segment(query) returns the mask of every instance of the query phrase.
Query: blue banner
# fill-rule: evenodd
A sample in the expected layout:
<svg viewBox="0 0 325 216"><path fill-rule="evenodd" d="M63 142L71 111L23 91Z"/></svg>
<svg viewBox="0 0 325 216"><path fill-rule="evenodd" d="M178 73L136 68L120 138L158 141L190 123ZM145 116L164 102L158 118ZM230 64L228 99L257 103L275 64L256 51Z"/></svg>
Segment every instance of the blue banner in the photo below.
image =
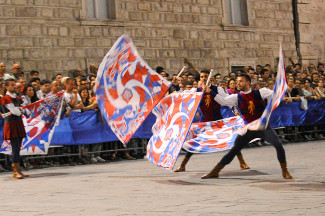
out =
<svg viewBox="0 0 325 216"><path fill-rule="evenodd" d="M115 135L107 124L102 122L99 112L93 111L87 111L82 113L76 112L71 112L70 118L62 118L59 125L56 128L50 145L79 145L115 141L119 140ZM308 110L306 111L301 109L300 106L301 102L297 101L287 104L282 102L273 112L270 119L270 124L273 128L289 126L303 126L325 124L325 99L320 100L308 100ZM152 114L150 114L132 138L150 139L152 135L152 126L156 121L156 117ZM222 114L224 118L235 116L230 109L226 107L222 107ZM0 118L0 142L2 142L3 126L3 120Z"/></svg>

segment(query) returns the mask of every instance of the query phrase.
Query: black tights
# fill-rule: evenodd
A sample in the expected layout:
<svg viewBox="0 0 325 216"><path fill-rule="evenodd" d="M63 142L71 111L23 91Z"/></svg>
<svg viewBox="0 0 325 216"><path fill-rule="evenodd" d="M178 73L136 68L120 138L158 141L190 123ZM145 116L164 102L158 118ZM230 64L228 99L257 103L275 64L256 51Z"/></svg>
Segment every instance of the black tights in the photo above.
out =
<svg viewBox="0 0 325 216"><path fill-rule="evenodd" d="M12 156L11 154L12 163L19 163L20 161L20 150L22 142L22 139L24 138L14 138L10 139L12 150Z"/></svg>
<svg viewBox="0 0 325 216"><path fill-rule="evenodd" d="M242 136L238 135L235 141L235 143L231 150L221 159L220 164L225 166L226 165L230 163L234 158L236 154L240 153L241 149L249 143L252 139L259 138L264 138L267 142L271 143L276 150L277 154L278 161L281 163L285 163L286 161L285 151L279 138L273 129L272 129L269 125L265 131L249 131L245 134Z"/></svg>

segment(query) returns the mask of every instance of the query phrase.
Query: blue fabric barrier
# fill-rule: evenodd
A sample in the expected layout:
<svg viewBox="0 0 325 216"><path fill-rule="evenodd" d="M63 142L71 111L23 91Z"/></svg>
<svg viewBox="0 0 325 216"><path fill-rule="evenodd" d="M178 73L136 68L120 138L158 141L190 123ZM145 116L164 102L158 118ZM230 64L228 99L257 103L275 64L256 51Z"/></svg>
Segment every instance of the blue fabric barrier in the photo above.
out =
<svg viewBox="0 0 325 216"><path fill-rule="evenodd" d="M98 143L104 142L117 141L118 139L107 124L102 122L99 113L95 111L87 111L82 113L76 112L71 112L70 118L62 118L59 125L56 128L50 145L78 145ZM291 103L281 103L279 107L273 111L270 120L270 124L273 128L289 126L304 126L321 124L325 124L325 99L320 100L308 100L308 110L305 111L300 108L301 101L295 101ZM151 129L157 118L152 114L150 114L142 125L135 134L133 138L149 139L152 135ZM228 107L222 107L222 114L224 118L235 116ZM3 125L3 119L0 119L0 140L2 143Z"/></svg>

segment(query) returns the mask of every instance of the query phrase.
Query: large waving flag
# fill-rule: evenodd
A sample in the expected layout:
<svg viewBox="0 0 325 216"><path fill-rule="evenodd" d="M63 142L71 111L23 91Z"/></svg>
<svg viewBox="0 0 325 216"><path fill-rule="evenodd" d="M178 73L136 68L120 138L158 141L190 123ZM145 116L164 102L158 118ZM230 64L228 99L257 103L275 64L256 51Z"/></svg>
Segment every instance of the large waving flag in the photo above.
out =
<svg viewBox="0 0 325 216"><path fill-rule="evenodd" d="M194 153L208 153L212 152L223 151L231 148L234 144L234 142L238 134L235 132L240 128L244 127L244 121L240 116L230 117L231 118L222 119L217 121L207 122L193 123L190 129L186 142L184 142L183 148L188 151Z"/></svg>
<svg viewBox="0 0 325 216"><path fill-rule="evenodd" d="M28 155L47 154L47 153L55 127L58 123L60 118L60 114L62 107L62 101L63 91L62 93L58 93L23 107L25 115L23 115L23 120L27 137L24 137L20 152L21 155ZM11 145L9 140L3 142L0 151L0 153L11 154Z"/></svg>
<svg viewBox="0 0 325 216"><path fill-rule="evenodd" d="M281 44L280 43L279 59L277 75L275 84L270 100L267 105L261 117L258 119L248 124L244 127L238 130L239 135L240 134L244 134L249 130L265 130L268 124L272 111L278 107L284 96L287 89L287 86L285 70L283 53Z"/></svg>
<svg viewBox="0 0 325 216"><path fill-rule="evenodd" d="M203 91L198 93L174 93L162 99L158 105L153 109L153 113L156 115L157 119L152 129L153 135L149 141L147 148L147 156L148 160L161 167L171 170L174 166L186 137L203 95Z"/></svg>
<svg viewBox="0 0 325 216"><path fill-rule="evenodd" d="M112 130L123 143L127 143L140 126L151 111L164 96L171 84L161 76L149 67L149 65L141 58L131 40L127 35L122 35L116 42L104 58L99 68L96 80L95 92L99 107L102 112L105 119Z"/></svg>

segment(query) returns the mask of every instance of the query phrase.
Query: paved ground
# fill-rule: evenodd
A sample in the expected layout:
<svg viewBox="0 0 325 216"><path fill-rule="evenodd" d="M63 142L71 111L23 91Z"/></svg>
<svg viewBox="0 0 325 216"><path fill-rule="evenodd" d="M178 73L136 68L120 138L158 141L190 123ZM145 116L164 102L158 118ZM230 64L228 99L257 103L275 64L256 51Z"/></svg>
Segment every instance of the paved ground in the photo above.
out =
<svg viewBox="0 0 325 216"><path fill-rule="evenodd" d="M73 167L60 167L28 171L32 178L21 180L14 180L9 173L0 174L0 188L1 200L0 215L121 215L314 215L325 215L325 141L285 145L290 171L295 180L282 180L280 169L276 159L275 150L271 147L264 147L244 149L243 154L251 170L247 171L240 171L237 159L223 170L220 179L206 180L201 180L200 176L210 170L225 152L211 154L195 155L189 163L185 173L173 173L159 168L145 160L115 162L99 165L88 165Z"/></svg>

